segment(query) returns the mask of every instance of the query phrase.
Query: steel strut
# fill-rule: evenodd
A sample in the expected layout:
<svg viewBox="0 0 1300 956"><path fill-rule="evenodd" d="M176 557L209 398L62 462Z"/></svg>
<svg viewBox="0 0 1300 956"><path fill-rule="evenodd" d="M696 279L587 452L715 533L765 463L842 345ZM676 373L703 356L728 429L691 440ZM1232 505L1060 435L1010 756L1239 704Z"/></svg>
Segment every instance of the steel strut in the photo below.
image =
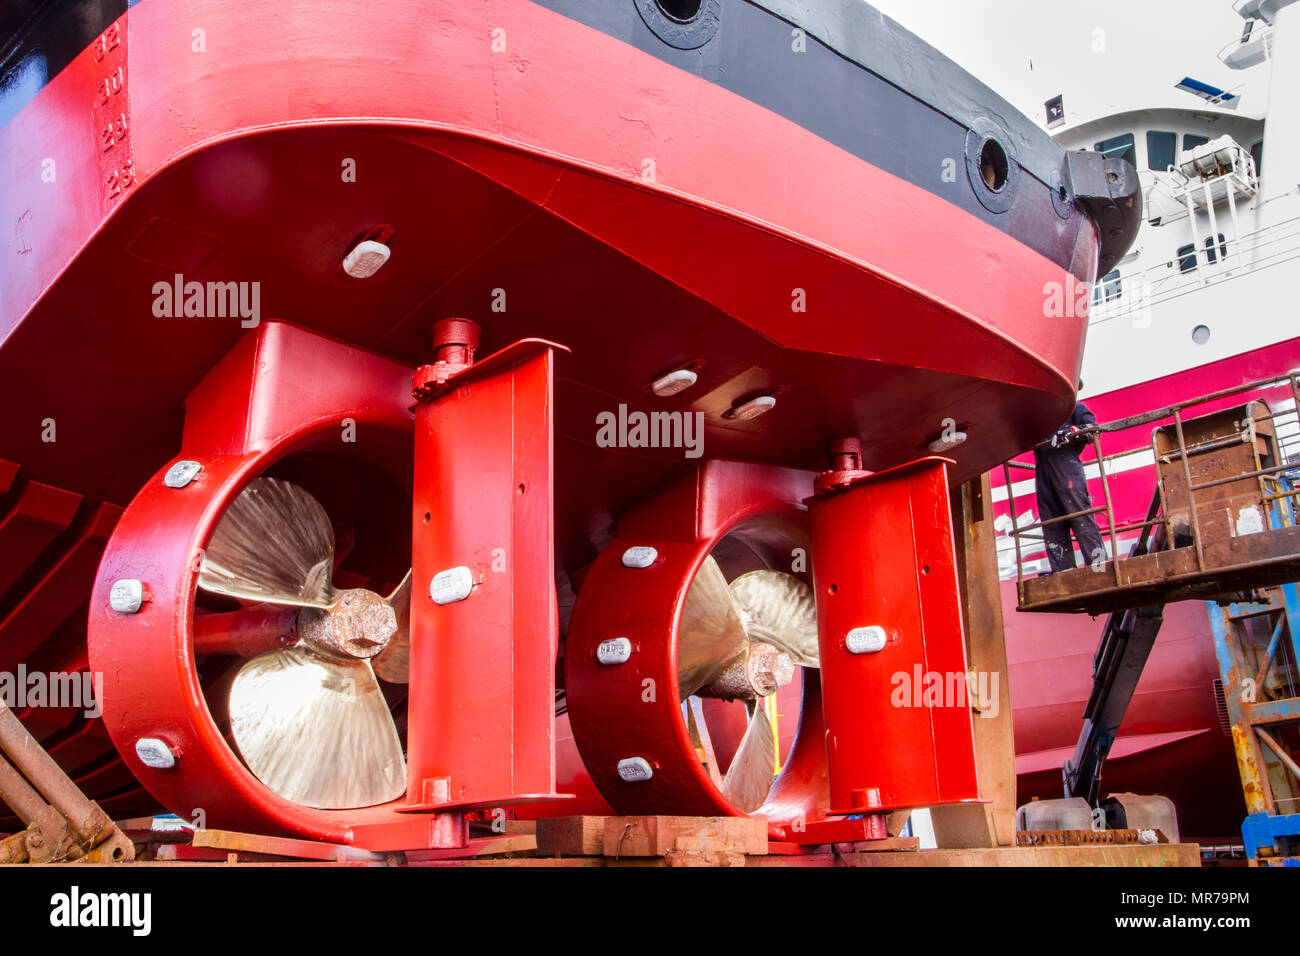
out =
<svg viewBox="0 0 1300 956"><path fill-rule="evenodd" d="M875 474L862 469L860 441L851 438L829 447L831 469L817 476L815 497L809 499L831 815L863 816L882 837L886 811L980 800L967 663L945 458L926 458Z"/></svg>

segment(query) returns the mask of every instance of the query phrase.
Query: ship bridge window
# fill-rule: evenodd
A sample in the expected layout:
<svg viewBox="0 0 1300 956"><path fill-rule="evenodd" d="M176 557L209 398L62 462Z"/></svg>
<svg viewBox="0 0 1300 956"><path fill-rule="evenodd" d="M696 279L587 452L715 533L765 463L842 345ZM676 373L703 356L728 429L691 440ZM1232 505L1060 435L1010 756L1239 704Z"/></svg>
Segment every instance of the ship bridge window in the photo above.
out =
<svg viewBox="0 0 1300 956"><path fill-rule="evenodd" d="M1149 170L1165 172L1176 162L1177 142L1177 134L1172 132L1154 131L1148 131L1146 135L1148 162Z"/></svg>
<svg viewBox="0 0 1300 956"><path fill-rule="evenodd" d="M1134 135L1130 133L1102 141L1096 144L1096 151L1101 153L1108 159L1116 158L1125 160L1135 167L1137 166L1135 139Z"/></svg>
<svg viewBox="0 0 1300 956"><path fill-rule="evenodd" d="M1094 304L1108 303L1120 299L1122 294L1121 272L1117 269L1104 276L1093 288L1093 300Z"/></svg>
<svg viewBox="0 0 1300 956"><path fill-rule="evenodd" d="M1251 147L1250 152L1255 161L1256 175L1262 175L1262 167L1264 142L1261 140Z"/></svg>
<svg viewBox="0 0 1300 956"><path fill-rule="evenodd" d="M1218 257L1221 256L1226 260L1228 253L1226 243L1226 239L1223 233L1218 233L1217 255L1216 252L1216 244L1213 237L1207 237L1205 241L1205 246L1207 250L1207 261L1212 264L1216 262Z"/></svg>
<svg viewBox="0 0 1300 956"><path fill-rule="evenodd" d="M1206 144L1210 141L1208 137L1192 134L1185 134L1183 138L1183 151L1191 151L1198 147Z"/></svg>
<svg viewBox="0 0 1300 956"><path fill-rule="evenodd" d="M1198 265L1198 259L1195 245L1191 244L1187 244L1179 248L1176 253L1179 264L1179 269L1181 273L1188 273L1197 269Z"/></svg>

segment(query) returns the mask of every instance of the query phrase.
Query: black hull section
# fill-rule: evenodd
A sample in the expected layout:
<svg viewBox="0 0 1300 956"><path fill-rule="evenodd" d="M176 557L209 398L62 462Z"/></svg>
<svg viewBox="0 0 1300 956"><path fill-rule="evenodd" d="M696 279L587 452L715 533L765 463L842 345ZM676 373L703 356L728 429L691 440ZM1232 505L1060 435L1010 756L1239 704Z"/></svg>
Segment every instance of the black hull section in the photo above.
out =
<svg viewBox="0 0 1300 956"><path fill-rule="evenodd" d="M655 0L536 0L541 4L765 107L878 168L941 197L1019 240L1085 282L1094 281L1090 264L1074 261L1081 210L1097 224L1101 244L1100 271L1108 272L1131 247L1140 228L1142 203L1136 171L1129 164L1089 152L1068 154L1013 106L956 64L862 0L703 0L694 21L674 25ZM979 175L979 154L987 136L1002 144L1015 170L998 194L987 189ZM772 69L775 59L797 61L799 69Z"/></svg>

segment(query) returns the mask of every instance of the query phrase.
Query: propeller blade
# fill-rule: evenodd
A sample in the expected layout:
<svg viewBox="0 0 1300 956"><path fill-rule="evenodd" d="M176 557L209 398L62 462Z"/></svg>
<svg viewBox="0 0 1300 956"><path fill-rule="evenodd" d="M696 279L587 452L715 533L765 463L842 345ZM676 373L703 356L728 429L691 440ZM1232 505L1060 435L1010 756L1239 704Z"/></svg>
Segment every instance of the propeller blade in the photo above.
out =
<svg viewBox="0 0 1300 956"><path fill-rule="evenodd" d="M749 724L723 781L722 792L729 801L746 813L752 813L764 803L771 788L775 771L776 750L771 725L764 707L757 703Z"/></svg>
<svg viewBox="0 0 1300 956"><path fill-rule="evenodd" d="M749 643L738 607L732 596L723 573L712 556L706 558L690 586L682 610L677 642L677 665L680 697L684 700L709 683L731 663L747 653Z"/></svg>
<svg viewBox="0 0 1300 956"><path fill-rule="evenodd" d="M329 607L335 598L331 580L334 556L334 539L331 523L321 504L300 486L270 478L260 478L251 483L230 506L219 522L205 551L199 575L199 588L245 600L295 606Z"/></svg>
<svg viewBox="0 0 1300 956"><path fill-rule="evenodd" d="M791 574L769 570L759 570L743 574L730 584L730 590L740 610L745 629L751 640L771 644L786 652L797 666L819 668L819 651L815 597L811 586Z"/></svg>
<svg viewBox="0 0 1300 956"><path fill-rule="evenodd" d="M409 667L410 637L409 633L411 572L409 570L403 580L386 600L396 612L398 628L386 647L372 662L376 674L382 679L391 683L409 683Z"/></svg>
<svg viewBox="0 0 1300 956"><path fill-rule="evenodd" d="M399 797L406 791L406 770L400 738L377 680L368 663L322 656L302 645L265 653L244 664L232 684L229 701L232 736L247 766L265 785L288 800L322 809L350 809L383 804Z"/></svg>

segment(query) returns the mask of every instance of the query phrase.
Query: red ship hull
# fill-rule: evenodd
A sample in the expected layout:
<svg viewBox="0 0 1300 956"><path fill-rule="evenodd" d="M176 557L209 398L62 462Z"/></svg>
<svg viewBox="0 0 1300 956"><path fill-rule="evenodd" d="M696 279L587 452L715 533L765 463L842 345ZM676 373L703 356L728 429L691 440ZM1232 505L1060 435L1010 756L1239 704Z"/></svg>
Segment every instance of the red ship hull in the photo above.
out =
<svg viewBox="0 0 1300 956"><path fill-rule="evenodd" d="M954 486L1029 446L1068 414L1082 351L1087 315L1045 318L1044 291L1090 281L1107 251L1091 219L1077 208L1053 211L1057 188L1026 175L1011 212L974 214L943 196L942 153L923 156L938 180L931 190L878 167L770 109L538 3L502 0L485 20L480 3L296 4L150 1L135 5L65 67L0 132L0 174L15 187L0 197L6 264L0 308L0 394L10 422L0 436L1 548L14 565L0 604L0 668L83 669L85 624L94 564L123 506L177 454L188 395L249 330L236 319L159 315L159 282L259 282L261 319L279 318L412 369L430 359L429 326L446 315L480 321L485 354L527 336L570 346L557 360L555 394L555 541L560 571L576 580L608 539L614 515L692 468L679 449L605 449L596 441L596 415L622 405L703 413L705 456L808 470L823 468L828 439L866 435L863 467L876 472L920 457L950 422L972 437L951 453ZM100 722L39 707L19 714L85 789L117 815L151 805L134 783L148 768L116 759ZM342 571L370 584L401 576L406 501L395 499L372 541ZM359 282L339 269L345 252L381 229L393 258L375 278ZM656 405L648 383L688 363L699 369L699 386L685 397ZM778 408L758 421L727 414L753 396L776 396ZM1026 222L1047 238L1039 249L1017 237ZM950 155L960 156L968 130L953 123Z"/></svg>

